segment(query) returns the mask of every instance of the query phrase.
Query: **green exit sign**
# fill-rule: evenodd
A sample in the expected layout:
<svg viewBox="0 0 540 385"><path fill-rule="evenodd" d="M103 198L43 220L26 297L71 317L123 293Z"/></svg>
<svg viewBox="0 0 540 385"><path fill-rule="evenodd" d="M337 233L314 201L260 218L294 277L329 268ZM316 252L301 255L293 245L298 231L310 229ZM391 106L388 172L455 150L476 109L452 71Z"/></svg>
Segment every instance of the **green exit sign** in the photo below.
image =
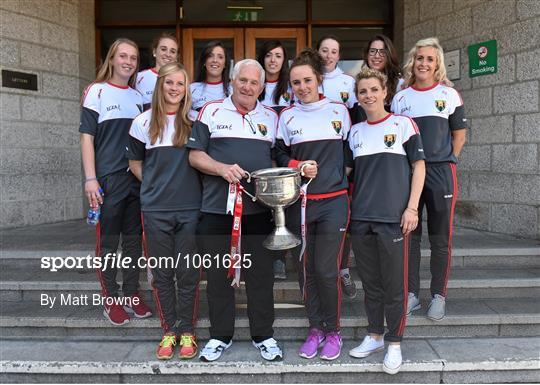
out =
<svg viewBox="0 0 540 385"><path fill-rule="evenodd" d="M229 15L231 20L234 21L256 21L260 20L260 12L259 10L247 9L229 9Z"/></svg>
<svg viewBox="0 0 540 385"><path fill-rule="evenodd" d="M497 44L496 40L493 40L468 46L469 66L469 78L497 73Z"/></svg>

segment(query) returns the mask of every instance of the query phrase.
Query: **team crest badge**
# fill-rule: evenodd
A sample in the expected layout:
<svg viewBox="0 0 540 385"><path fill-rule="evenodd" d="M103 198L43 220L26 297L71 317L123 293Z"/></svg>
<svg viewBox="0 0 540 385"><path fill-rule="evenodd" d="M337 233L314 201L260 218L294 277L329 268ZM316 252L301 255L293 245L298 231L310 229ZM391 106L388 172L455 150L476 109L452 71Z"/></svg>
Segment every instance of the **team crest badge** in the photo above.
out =
<svg viewBox="0 0 540 385"><path fill-rule="evenodd" d="M387 134L385 135L384 136L384 143L389 149L395 143L396 139L396 134Z"/></svg>
<svg viewBox="0 0 540 385"><path fill-rule="evenodd" d="M266 125L262 124L257 124L258 129L260 133L264 136L268 135L267 134L267 129Z"/></svg>
<svg viewBox="0 0 540 385"><path fill-rule="evenodd" d="M342 101L343 101L343 103L347 102L347 101L349 98L349 93L347 92L340 92L340 96Z"/></svg>
<svg viewBox="0 0 540 385"><path fill-rule="evenodd" d="M342 128L342 122L340 121L331 121L332 125L337 134L339 134Z"/></svg>
<svg viewBox="0 0 540 385"><path fill-rule="evenodd" d="M435 103L435 105L438 111L441 112L445 109L446 105L446 101L444 100L436 100Z"/></svg>
<svg viewBox="0 0 540 385"><path fill-rule="evenodd" d="M282 96L285 101L288 102L290 101L290 93L288 92L284 92Z"/></svg>

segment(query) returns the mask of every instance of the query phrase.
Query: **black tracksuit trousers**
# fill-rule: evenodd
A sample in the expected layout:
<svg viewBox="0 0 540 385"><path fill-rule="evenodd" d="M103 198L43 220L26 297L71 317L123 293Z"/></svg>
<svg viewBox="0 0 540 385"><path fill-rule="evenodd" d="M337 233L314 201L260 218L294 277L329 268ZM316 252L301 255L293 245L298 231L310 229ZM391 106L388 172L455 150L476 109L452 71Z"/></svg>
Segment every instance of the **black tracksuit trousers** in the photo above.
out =
<svg viewBox="0 0 540 385"><path fill-rule="evenodd" d="M139 266L137 262L142 256L142 232L140 206L140 183L130 171L120 171L98 179L98 181L104 193L99 224L96 229L97 236L96 247L96 254L105 262L106 256L114 257L117 252L121 234L122 238L122 258L130 257L131 262L128 268L122 269L123 284L122 291L124 296L130 296L138 293L139 281ZM110 259L107 265L97 271L102 290L102 295L108 297L114 297L118 296L119 285L116 281L117 273L117 268L111 265Z"/></svg>
<svg viewBox="0 0 540 385"><path fill-rule="evenodd" d="M262 246L263 241L273 228L272 216L269 211L260 214L242 215L241 254L247 259L242 266L242 276L246 286L247 298L247 311L252 339L258 343L273 336L274 309L273 286L274 282L273 265L273 253ZM210 329L210 337L227 343L234 336L235 310L235 288L231 286L232 279L227 277L228 273L224 260L228 258L230 251L233 216L203 213L202 217L197 228L198 244L201 255L208 254L211 262L209 267L205 267L207 282L207 295L209 307Z"/></svg>
<svg viewBox="0 0 540 385"><path fill-rule="evenodd" d="M431 253L430 263L431 279L430 287L432 296L438 294L446 297L448 280L451 268L451 255L453 224L453 220L458 191L456 172L456 164L448 162L442 163L426 163L426 177L418 208L419 218L418 226L412 234L409 264L409 291L418 295L420 288L420 279L419 274L421 257L420 252L420 247L422 232L422 212L425 205L427 212L427 222Z"/></svg>
<svg viewBox="0 0 540 385"><path fill-rule="evenodd" d="M144 211L143 217L145 253L148 264L149 279L152 286L156 306L164 333L171 331L176 334L193 333L197 318L198 302L198 285L200 280L201 270L194 258L197 252L195 236L198 218L200 214L199 210L183 210L181 211Z"/></svg>
<svg viewBox="0 0 540 385"><path fill-rule="evenodd" d="M401 342L406 322L407 298L407 274L409 243L409 236L403 237L399 223L388 223L352 220L350 229L354 253L365 296L365 308L368 320L368 333L385 334L384 321L386 317L388 331L383 339L389 342Z"/></svg>
<svg viewBox="0 0 540 385"><path fill-rule="evenodd" d="M299 285L303 295L310 327L314 327L327 332L337 331L340 327L341 297L341 289L339 272L341 267L341 259L349 217L349 201L346 194L323 199L308 199L306 210L306 218L307 232L306 237L307 243L303 260L299 261L301 245L292 250L292 256L298 265ZM301 202L299 201L287 209L287 227L300 238L301 228L300 224L301 216Z"/></svg>

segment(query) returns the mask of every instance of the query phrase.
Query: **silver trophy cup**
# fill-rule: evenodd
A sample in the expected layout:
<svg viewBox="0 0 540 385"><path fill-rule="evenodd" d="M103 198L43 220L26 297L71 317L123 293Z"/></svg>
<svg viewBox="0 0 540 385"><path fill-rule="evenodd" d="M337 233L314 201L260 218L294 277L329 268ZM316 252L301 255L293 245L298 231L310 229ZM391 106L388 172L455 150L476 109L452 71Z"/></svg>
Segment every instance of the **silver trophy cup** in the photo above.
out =
<svg viewBox="0 0 540 385"><path fill-rule="evenodd" d="M255 197L252 198L269 207L273 210L275 228L262 243L264 247L271 250L283 250L293 248L300 244L301 240L288 230L285 225L285 214L284 209L296 202L300 195L301 173L299 169L282 167L278 168L271 168L258 170L250 174L250 178L255 182Z"/></svg>

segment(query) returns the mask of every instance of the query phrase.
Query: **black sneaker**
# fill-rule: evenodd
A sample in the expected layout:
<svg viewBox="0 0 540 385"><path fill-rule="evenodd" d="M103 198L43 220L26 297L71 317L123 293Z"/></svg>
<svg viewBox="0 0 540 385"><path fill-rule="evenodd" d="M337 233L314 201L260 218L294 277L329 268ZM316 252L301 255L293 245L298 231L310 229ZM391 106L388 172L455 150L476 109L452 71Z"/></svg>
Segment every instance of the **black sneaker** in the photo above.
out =
<svg viewBox="0 0 540 385"><path fill-rule="evenodd" d="M349 273L348 273L340 275L340 276L343 294L344 293L348 298L353 299L356 297L357 293L357 289L355 283L352 279Z"/></svg>

